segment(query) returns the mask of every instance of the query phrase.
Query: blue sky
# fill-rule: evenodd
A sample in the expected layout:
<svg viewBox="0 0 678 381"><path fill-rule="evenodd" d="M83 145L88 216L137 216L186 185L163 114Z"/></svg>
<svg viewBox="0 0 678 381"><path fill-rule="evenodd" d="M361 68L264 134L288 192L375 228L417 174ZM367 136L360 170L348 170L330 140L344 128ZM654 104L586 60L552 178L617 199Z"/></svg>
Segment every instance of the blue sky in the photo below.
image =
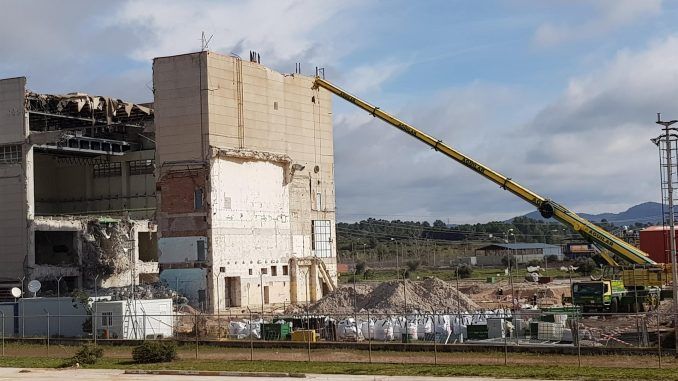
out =
<svg viewBox="0 0 678 381"><path fill-rule="evenodd" d="M4 2L0 20L0 77L28 75L30 89L45 92L85 91L139 101L152 100L151 64L153 57L199 50L201 31L214 36L209 49L228 54L234 52L246 57L249 49L261 52L263 64L283 72L293 72L295 62L301 62L304 73L313 74L315 66L325 67L327 78L445 141L538 192L581 212L621 211L639 202L659 200L657 151L648 140L659 132L653 123L656 112L664 112L668 118L678 118L678 35L676 28L678 2L655 0L614 0L398 1L327 0L323 1L207 1L149 0L112 2L74 1L70 2L26 1ZM444 219L456 224L501 219L528 212L533 208L479 177L338 99L334 100L337 210L341 220L354 220L369 216L405 219Z"/></svg>

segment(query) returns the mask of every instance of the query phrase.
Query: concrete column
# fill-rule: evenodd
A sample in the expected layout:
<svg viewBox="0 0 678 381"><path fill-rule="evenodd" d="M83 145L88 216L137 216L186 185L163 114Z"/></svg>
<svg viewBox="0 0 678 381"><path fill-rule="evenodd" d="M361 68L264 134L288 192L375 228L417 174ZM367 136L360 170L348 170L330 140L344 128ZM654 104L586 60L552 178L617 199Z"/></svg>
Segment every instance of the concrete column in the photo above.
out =
<svg viewBox="0 0 678 381"><path fill-rule="evenodd" d="M318 271L317 258L314 258L311 262L309 269L309 294L310 302L316 302L318 299L317 295L318 283Z"/></svg>
<svg viewBox="0 0 678 381"><path fill-rule="evenodd" d="M129 168L129 163L125 161L121 161L121 184L122 208L124 209L129 207L129 175L130 177Z"/></svg>
<svg viewBox="0 0 678 381"><path fill-rule="evenodd" d="M298 264L296 258L290 258L289 263L290 290L290 303L294 304L298 303Z"/></svg>

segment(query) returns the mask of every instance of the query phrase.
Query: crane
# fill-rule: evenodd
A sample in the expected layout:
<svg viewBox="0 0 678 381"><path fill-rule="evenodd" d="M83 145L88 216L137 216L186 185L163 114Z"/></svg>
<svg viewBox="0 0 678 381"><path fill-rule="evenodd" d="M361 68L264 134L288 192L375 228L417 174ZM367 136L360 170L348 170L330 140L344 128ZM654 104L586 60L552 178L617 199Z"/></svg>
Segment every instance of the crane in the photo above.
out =
<svg viewBox="0 0 678 381"><path fill-rule="evenodd" d="M570 227L589 241L613 253L631 264L646 265L653 265L657 264L644 252L603 229L563 206L530 190L508 177L494 170L451 147L440 140L427 134L403 121L362 100L324 79L317 77L315 81L315 86L323 88L340 97L404 132L470 169L536 207L544 218L553 218Z"/></svg>
<svg viewBox="0 0 678 381"><path fill-rule="evenodd" d="M601 306L608 308L622 303L622 297L626 301L630 297L620 290L632 289L637 299L639 289L644 290L643 294L656 300L659 294L656 288L662 286L665 280L665 271L664 266L653 261L645 252L580 216L568 208L521 185L514 180L469 157L438 139L424 132L346 91L321 77L316 76L313 87L315 89L322 88L358 107L407 134L466 167L534 206L544 218L553 218L574 230L596 246L602 258L613 268L621 268L616 259L620 259L633 267L622 268L622 281L613 284L604 280L597 288L596 300L600 299ZM573 290L573 297L578 287L575 283ZM640 267L641 271L636 273L636 267ZM582 283L581 289L585 288ZM589 299L585 298L588 304Z"/></svg>

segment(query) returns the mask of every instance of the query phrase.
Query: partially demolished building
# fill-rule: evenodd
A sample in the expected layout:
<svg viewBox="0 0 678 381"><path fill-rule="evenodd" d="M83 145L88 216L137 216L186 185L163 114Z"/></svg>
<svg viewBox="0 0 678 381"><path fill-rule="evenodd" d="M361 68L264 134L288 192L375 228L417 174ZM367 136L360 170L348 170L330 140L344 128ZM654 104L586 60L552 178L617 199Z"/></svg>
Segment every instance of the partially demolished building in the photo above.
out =
<svg viewBox="0 0 678 381"><path fill-rule="evenodd" d="M0 253L0 293L38 278L50 290L59 282L62 291L92 286L117 287L161 281L187 297L193 305L208 311L233 307L315 301L336 284L335 217L331 102L329 94L312 88L313 78L277 73L255 62L206 52L154 59L154 99L152 104L135 104L111 98L83 94L49 95L27 91L25 77L0 80Z"/></svg>

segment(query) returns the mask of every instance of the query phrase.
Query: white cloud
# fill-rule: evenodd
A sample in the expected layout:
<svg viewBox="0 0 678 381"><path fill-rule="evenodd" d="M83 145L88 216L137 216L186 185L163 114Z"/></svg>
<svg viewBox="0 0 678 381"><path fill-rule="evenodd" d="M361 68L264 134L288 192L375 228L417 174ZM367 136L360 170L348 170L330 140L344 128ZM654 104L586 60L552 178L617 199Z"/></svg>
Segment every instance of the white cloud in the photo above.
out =
<svg viewBox="0 0 678 381"><path fill-rule="evenodd" d="M452 146L512 178L536 192L581 212L616 212L645 201L659 201L659 188L657 148L648 140L661 132L654 123L656 111L664 111L666 120L678 118L675 102L678 96L678 38L673 36L652 43L640 50L622 50L588 74L571 78L563 93L539 110L532 109L535 98L512 87L475 83L424 99L417 99L401 110L390 110L423 130L443 139ZM335 129L351 131L336 135L336 169L339 215L346 220L371 215L410 215L429 219L450 217L453 223L506 218L532 209L529 205L472 172L397 131L378 122L354 117L337 120ZM360 125L345 127L346 122Z"/></svg>
<svg viewBox="0 0 678 381"><path fill-rule="evenodd" d="M555 24L551 23L541 24L535 32L534 41L539 46L554 46L562 43L571 42L588 38L600 36L615 30L638 22L661 13L662 5L662 0L595 0L583 2L592 8L596 15L582 22L575 22L570 24L564 23ZM573 2L566 2L570 7Z"/></svg>
<svg viewBox="0 0 678 381"><path fill-rule="evenodd" d="M177 0L158 0L144 1L135 0L125 3L112 23L116 25L143 26L149 30L148 39L135 47L133 57L140 60L149 60L155 57L200 50L201 44L200 37L202 32L213 36L209 49L228 53L233 52L245 57L249 50L256 50L262 55L262 63L275 66L284 62L296 62L311 58L321 61L331 59L341 54L333 48L339 40L330 38L350 27L350 22L329 22L332 18L358 4L355 0L344 1L268 0L228 2L189 2Z"/></svg>

